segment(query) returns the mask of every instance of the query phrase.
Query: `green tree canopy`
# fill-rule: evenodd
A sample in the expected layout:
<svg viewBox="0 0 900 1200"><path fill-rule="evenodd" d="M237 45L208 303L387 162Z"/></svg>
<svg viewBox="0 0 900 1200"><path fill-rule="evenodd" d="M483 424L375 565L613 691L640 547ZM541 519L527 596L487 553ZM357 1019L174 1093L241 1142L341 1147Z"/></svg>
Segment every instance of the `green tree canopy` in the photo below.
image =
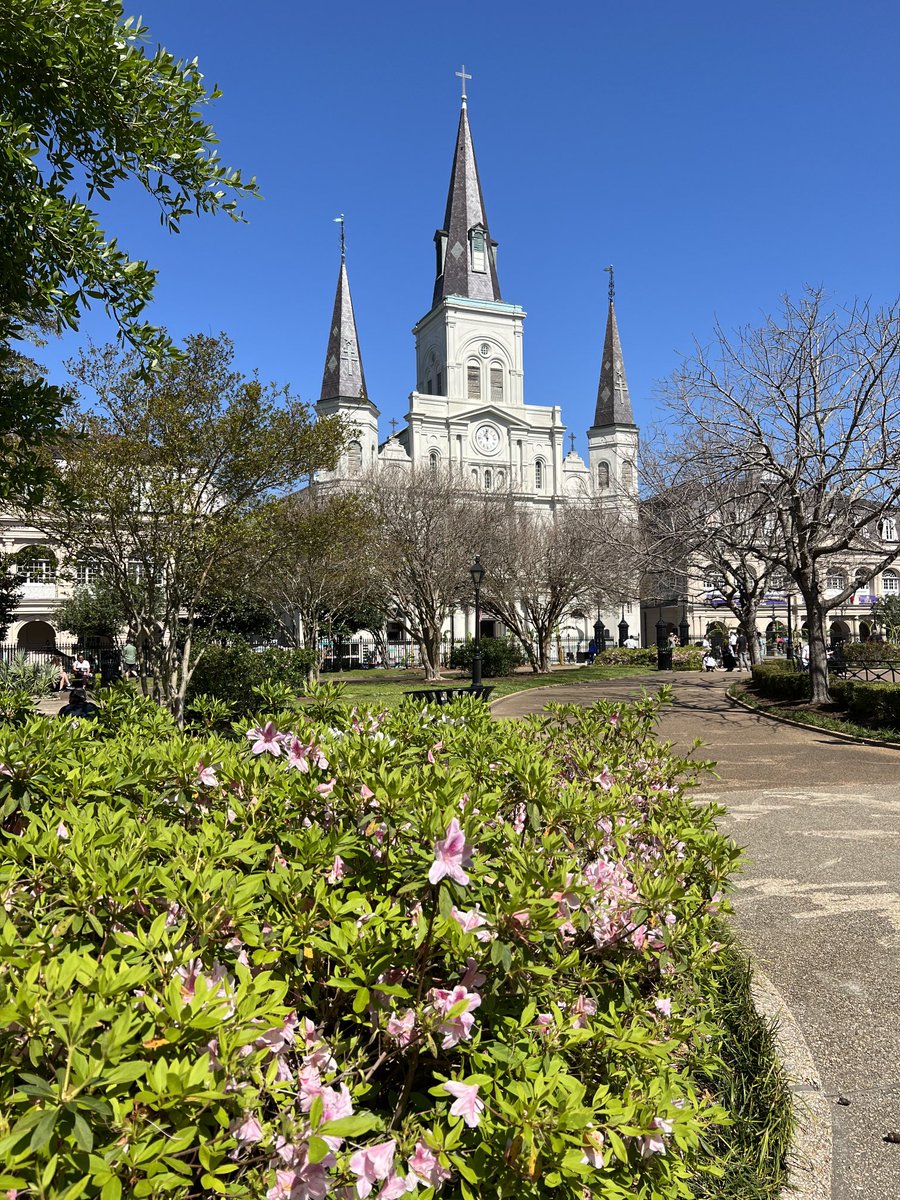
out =
<svg viewBox="0 0 900 1200"><path fill-rule="evenodd" d="M146 261L134 259L102 227L96 203L108 200L117 182L137 181L156 201L163 226L177 233L186 214L224 212L237 219L240 198L256 193L255 185L219 161L214 131L201 112L220 93L205 84L196 59L187 62L150 45L147 28L137 19L125 18L120 0L4 0L0 25L0 305L0 497L13 490L39 490L47 461L26 462L31 447L57 435L63 399L58 391L15 370L13 342L32 324L76 328L86 307L99 302L148 362L170 349L166 335L140 319L153 294L155 272Z"/></svg>
<svg viewBox="0 0 900 1200"><path fill-rule="evenodd" d="M120 602L128 624L137 632L157 696L181 719L185 691L203 646L193 635L199 613L207 628L216 626L212 600L224 606L252 590L247 576L259 566L258 546L265 544L276 554L282 548L269 540L268 517L272 499L295 489L318 468L334 467L344 434L337 418L313 422L309 409L286 390L243 375L233 368L233 345L227 337L189 336L181 354L150 375L141 372L140 352L111 346L89 349L73 366L75 376L93 399L93 407L78 418L86 436L74 440L64 468L68 499L41 505L32 519L71 560L91 562Z"/></svg>

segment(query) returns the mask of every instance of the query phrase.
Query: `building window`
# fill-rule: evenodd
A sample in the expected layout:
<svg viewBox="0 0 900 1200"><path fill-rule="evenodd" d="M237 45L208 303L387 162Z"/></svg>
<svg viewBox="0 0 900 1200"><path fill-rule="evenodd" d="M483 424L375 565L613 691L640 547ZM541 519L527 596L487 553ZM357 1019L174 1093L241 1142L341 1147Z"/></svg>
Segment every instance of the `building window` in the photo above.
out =
<svg viewBox="0 0 900 1200"><path fill-rule="evenodd" d="M360 441L352 440L348 446L348 462L351 473L361 470L362 466L362 447Z"/></svg>
<svg viewBox="0 0 900 1200"><path fill-rule="evenodd" d="M492 365L490 369L490 398L492 402L503 402L503 367L496 365Z"/></svg>
<svg viewBox="0 0 900 1200"><path fill-rule="evenodd" d="M477 272L486 272L486 257L485 236L483 231L479 229L472 230L471 239L472 269Z"/></svg>
<svg viewBox="0 0 900 1200"><path fill-rule="evenodd" d="M844 589L846 585L846 577L842 571L835 569L830 569L827 573L825 583L826 593L835 593Z"/></svg>
<svg viewBox="0 0 900 1200"><path fill-rule="evenodd" d="M635 470L633 464L627 461L623 464L622 471L622 482L623 486L626 491L633 491L635 484Z"/></svg>
<svg viewBox="0 0 900 1200"><path fill-rule="evenodd" d="M443 375L442 371L438 371L436 381L436 395L444 395L443 388Z"/></svg>
<svg viewBox="0 0 900 1200"><path fill-rule="evenodd" d="M470 363L467 367L467 397L471 400L481 400L481 369L479 363Z"/></svg>
<svg viewBox="0 0 900 1200"><path fill-rule="evenodd" d="M77 586L82 587L89 587L99 580L102 576L102 569L97 563L89 562L77 562L75 569L75 581Z"/></svg>
<svg viewBox="0 0 900 1200"><path fill-rule="evenodd" d="M497 488L498 490L502 489L505 485L505 472L502 470L497 470Z"/></svg>
<svg viewBox="0 0 900 1200"><path fill-rule="evenodd" d="M56 580L57 568L57 562L51 551L46 546L30 546L22 549L16 555L17 573L25 584L41 584L52 583Z"/></svg>
<svg viewBox="0 0 900 1200"><path fill-rule="evenodd" d="M430 469L433 473L437 472L439 464L439 454L435 451L431 451L429 455L429 465Z"/></svg>
<svg viewBox="0 0 900 1200"><path fill-rule="evenodd" d="M484 472L484 483L483 485L485 490L492 490L493 480L493 474L491 469L487 468Z"/></svg>
<svg viewBox="0 0 900 1200"><path fill-rule="evenodd" d="M893 596L900 595L900 576L895 570L887 570L882 573L882 593L886 596Z"/></svg>
<svg viewBox="0 0 900 1200"><path fill-rule="evenodd" d="M601 490L609 488L610 480L610 471L608 462L600 462L597 469L598 475L598 486Z"/></svg>
<svg viewBox="0 0 900 1200"><path fill-rule="evenodd" d="M534 476L535 490L540 491L544 489L545 465L543 459L536 459L534 469Z"/></svg>
<svg viewBox="0 0 900 1200"><path fill-rule="evenodd" d="M476 489L479 485L479 476L477 468L472 468L470 473L470 477L473 485Z"/></svg>
<svg viewBox="0 0 900 1200"><path fill-rule="evenodd" d="M897 531L897 522L895 518L891 517L884 517L881 522L881 538L887 542L895 542L898 540Z"/></svg>
<svg viewBox="0 0 900 1200"><path fill-rule="evenodd" d="M707 592L713 592L721 594L724 590L725 586L725 580L723 575L712 567L708 567L704 574L704 587Z"/></svg>

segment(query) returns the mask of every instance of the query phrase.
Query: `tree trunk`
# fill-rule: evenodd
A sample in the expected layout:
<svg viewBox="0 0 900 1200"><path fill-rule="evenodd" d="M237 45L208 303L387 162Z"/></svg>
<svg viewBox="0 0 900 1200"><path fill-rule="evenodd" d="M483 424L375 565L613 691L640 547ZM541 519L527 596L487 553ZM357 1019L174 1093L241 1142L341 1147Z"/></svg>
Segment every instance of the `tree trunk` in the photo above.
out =
<svg viewBox="0 0 900 1200"><path fill-rule="evenodd" d="M812 703L825 704L831 701L828 683L827 649L825 623L825 615L815 600L807 599L807 619L809 634L809 645L810 651L809 668Z"/></svg>
<svg viewBox="0 0 900 1200"><path fill-rule="evenodd" d="M548 630L547 632L538 631L538 642L539 668L541 673L548 673L550 670L550 649L552 638L552 632Z"/></svg>
<svg viewBox="0 0 900 1200"><path fill-rule="evenodd" d="M421 638L417 639L422 655L426 681L432 681L440 678L440 660L441 640L439 627L425 627Z"/></svg>
<svg viewBox="0 0 900 1200"><path fill-rule="evenodd" d="M751 665L757 665L760 661L759 643L756 626L757 616L757 610L755 604L748 604L743 610L740 626L748 642L748 649Z"/></svg>

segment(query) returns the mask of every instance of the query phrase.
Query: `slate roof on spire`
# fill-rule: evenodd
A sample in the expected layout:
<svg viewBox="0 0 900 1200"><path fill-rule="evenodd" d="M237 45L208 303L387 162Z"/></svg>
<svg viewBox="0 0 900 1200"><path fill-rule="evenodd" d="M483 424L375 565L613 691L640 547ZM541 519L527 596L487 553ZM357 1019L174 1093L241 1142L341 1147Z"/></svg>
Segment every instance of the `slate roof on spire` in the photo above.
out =
<svg viewBox="0 0 900 1200"><path fill-rule="evenodd" d="M345 260L342 253L340 270L328 343L320 400L347 399L357 401L368 401L363 368Z"/></svg>
<svg viewBox="0 0 900 1200"><path fill-rule="evenodd" d="M433 306L448 296L460 296L475 299L501 301L495 258L496 243L491 241L464 96L460 117L443 228L434 235L439 248L438 271L434 289ZM470 233L477 228L484 237L484 269L476 270L470 240Z"/></svg>
<svg viewBox="0 0 900 1200"><path fill-rule="evenodd" d="M634 426L634 417L625 372L624 362L613 300L610 299L594 422L594 428L615 425Z"/></svg>

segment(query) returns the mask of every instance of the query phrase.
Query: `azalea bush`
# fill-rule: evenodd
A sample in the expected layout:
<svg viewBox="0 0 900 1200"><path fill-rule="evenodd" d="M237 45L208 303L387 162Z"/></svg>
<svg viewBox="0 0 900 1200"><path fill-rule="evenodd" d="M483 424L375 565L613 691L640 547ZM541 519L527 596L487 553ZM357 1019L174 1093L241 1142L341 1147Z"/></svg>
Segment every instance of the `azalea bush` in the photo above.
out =
<svg viewBox="0 0 900 1200"><path fill-rule="evenodd" d="M643 666L656 668L658 660L656 647L639 648L621 647L612 647L597 654L595 660L596 665L613 666ZM677 646L672 649L672 670L679 671L700 670L702 666L702 650L694 646Z"/></svg>
<svg viewBox="0 0 900 1200"><path fill-rule="evenodd" d="M659 701L552 708L522 722L493 722L483 704L467 699L424 712L409 701L391 714L356 712L329 691L308 708L258 714L223 735L193 735L154 725L140 704L118 694L97 727L38 717L0 734L0 1190L47 1199L224 1196L276 1200L418 1196L671 1200L692 1195L692 1180L717 1173L708 1138L729 1119L707 1088L722 1043L710 986L721 966L715 923L738 851L715 827L715 808L690 803L698 765L676 757L653 738Z"/></svg>
<svg viewBox="0 0 900 1200"><path fill-rule="evenodd" d="M277 684L289 688L296 694L303 693L318 657L314 651L274 647L258 650L240 639L227 646L210 646L206 648L192 676L187 695L187 706L189 717L204 709L204 705L211 700L218 701L230 718L242 717L254 710L259 701L253 690L266 685Z"/></svg>

